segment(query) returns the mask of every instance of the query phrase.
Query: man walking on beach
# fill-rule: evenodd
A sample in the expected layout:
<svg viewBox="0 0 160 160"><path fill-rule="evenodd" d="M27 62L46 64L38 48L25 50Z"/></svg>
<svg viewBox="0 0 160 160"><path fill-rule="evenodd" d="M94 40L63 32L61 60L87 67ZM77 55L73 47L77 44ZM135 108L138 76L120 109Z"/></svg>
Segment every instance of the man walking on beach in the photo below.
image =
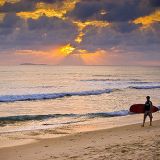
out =
<svg viewBox="0 0 160 160"><path fill-rule="evenodd" d="M153 119L152 112L152 102L150 100L150 96L148 96L146 97L147 101L145 102L144 113L144 117L142 127L144 127L145 121L147 116L149 116L150 120L150 126L152 126L152 117Z"/></svg>

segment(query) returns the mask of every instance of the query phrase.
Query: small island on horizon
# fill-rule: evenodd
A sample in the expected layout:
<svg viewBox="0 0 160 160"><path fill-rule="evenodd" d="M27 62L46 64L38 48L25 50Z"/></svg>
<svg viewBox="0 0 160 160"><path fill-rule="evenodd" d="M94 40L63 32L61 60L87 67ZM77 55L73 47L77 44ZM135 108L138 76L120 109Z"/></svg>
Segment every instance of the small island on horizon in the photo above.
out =
<svg viewBox="0 0 160 160"><path fill-rule="evenodd" d="M48 65L46 64L41 64L29 63L22 63L18 65Z"/></svg>

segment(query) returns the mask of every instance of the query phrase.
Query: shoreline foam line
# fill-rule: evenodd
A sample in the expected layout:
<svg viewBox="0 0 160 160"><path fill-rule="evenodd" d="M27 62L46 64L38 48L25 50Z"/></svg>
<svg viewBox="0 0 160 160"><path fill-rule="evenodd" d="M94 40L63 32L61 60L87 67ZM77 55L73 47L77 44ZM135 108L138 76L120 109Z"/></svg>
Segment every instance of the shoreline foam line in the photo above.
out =
<svg viewBox="0 0 160 160"><path fill-rule="evenodd" d="M102 118L109 117L107 118L111 117L124 116L132 114L133 113L131 113L127 110L119 110L121 111L105 112L97 112L93 113L79 114L72 114L74 113L68 114L57 114L35 115L20 115L14 116L0 117L0 124L6 124L18 122L27 121L36 120L36 121L48 119L52 118L56 118L69 117L78 118L82 117L90 119L91 118Z"/></svg>
<svg viewBox="0 0 160 160"><path fill-rule="evenodd" d="M90 118L98 118L117 117L122 116L133 115L137 113L133 113L128 110L118 110L120 111L106 112L97 112L81 114L76 114L72 113L68 114L53 114L37 115L22 115L12 116L0 117L0 123L1 125L4 121L4 123L6 122L7 123L11 122L12 123L16 122L25 121L38 120L36 121L43 120L53 118L71 117L75 118L79 118L84 117L85 119L85 117L89 119ZM159 110L160 112L160 106L157 106L157 107Z"/></svg>

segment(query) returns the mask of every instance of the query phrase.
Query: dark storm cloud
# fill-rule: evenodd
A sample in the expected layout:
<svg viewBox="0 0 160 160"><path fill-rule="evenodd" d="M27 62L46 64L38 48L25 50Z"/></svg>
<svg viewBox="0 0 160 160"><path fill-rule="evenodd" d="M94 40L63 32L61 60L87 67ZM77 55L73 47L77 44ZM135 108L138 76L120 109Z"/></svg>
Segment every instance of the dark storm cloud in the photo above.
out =
<svg viewBox="0 0 160 160"><path fill-rule="evenodd" d="M4 2L6 3L2 6L0 6L0 12L6 13L11 12L21 12L21 11L23 12L28 11L32 11L34 10L37 3L40 2L49 3L51 4L56 3L60 3L65 1L63 0L21 0L21 1L14 3Z"/></svg>
<svg viewBox="0 0 160 160"><path fill-rule="evenodd" d="M116 30L111 26L107 28L102 29L101 32L97 31L92 27L88 28L85 33L86 35L83 41L80 45L79 48L81 48L89 51L92 52L96 51L98 49L106 50L110 50L115 51L111 49L116 48L116 53L117 52L120 52L120 54L123 54L123 52L132 51L138 52L139 51L150 52L157 52L157 54L159 54L160 46L159 47L160 41L160 31L158 34L157 30L160 26L159 27L157 23L157 29L152 28L153 26L151 28L147 29L144 31L143 32L139 30L134 30L131 32L120 32ZM123 51L122 53L121 51L122 49Z"/></svg>
<svg viewBox="0 0 160 160"><path fill-rule="evenodd" d="M69 42L73 42L77 34L77 30L74 25L73 25L67 21L63 21L62 19L56 18L49 18L44 16L38 19L39 20L28 19L28 21L23 20L18 17L14 14L8 14L5 18L3 23L0 26L0 49L9 49L13 48L20 49L40 49L51 47L62 44L65 44Z"/></svg>
<svg viewBox="0 0 160 160"><path fill-rule="evenodd" d="M35 1L31 0L26 0L28 1L24 0L22 0L16 3L11 3L7 2L2 6L0 8L0 12L6 13L13 12L29 11L31 11L35 9Z"/></svg>
<svg viewBox="0 0 160 160"><path fill-rule="evenodd" d="M23 20L22 20L18 17L17 17L15 13L10 14L12 13L7 13L5 17L4 18L2 23L0 23L0 36L2 35L11 34L15 29L17 27L21 26Z"/></svg>
<svg viewBox="0 0 160 160"><path fill-rule="evenodd" d="M147 0L136 0L132 1L128 0L124 0L123 3L114 3L109 8L107 2L105 8L107 12L108 10L108 14L107 14L102 18L110 22L124 22L133 20L139 17L147 15L151 13L154 9L151 7L150 6ZM115 2L115 0L113 1Z"/></svg>
<svg viewBox="0 0 160 160"><path fill-rule="evenodd" d="M159 33L160 29L160 23L158 22L156 22L152 24L152 28L154 28L155 32L160 35L160 31Z"/></svg>
<svg viewBox="0 0 160 160"><path fill-rule="evenodd" d="M127 22L119 22L115 23L112 23L112 28L116 30L118 32L124 33L131 32L134 30L138 29L141 25L139 25Z"/></svg>
<svg viewBox="0 0 160 160"><path fill-rule="evenodd" d="M151 5L155 7L160 7L160 0L150 0Z"/></svg>
<svg viewBox="0 0 160 160"><path fill-rule="evenodd" d="M14 14L7 14L4 18L2 23L0 23L0 28L13 28L17 23L20 19L19 17L18 17Z"/></svg>
<svg viewBox="0 0 160 160"><path fill-rule="evenodd" d="M42 44L50 45L55 44L53 45L64 44L69 42L73 42L77 34L77 29L73 24L68 21L63 20L55 17L50 18L45 16L43 16L37 20L30 19L29 18L27 22L28 24L28 32L32 34L34 34L33 35L32 39L36 38L35 42L39 42ZM28 39L28 35L27 37L22 38L24 39ZM23 37L23 34L22 35Z"/></svg>
<svg viewBox="0 0 160 160"><path fill-rule="evenodd" d="M43 16L41 17L40 18L36 20L32 19L28 19L28 26L30 30L37 30L42 29L47 31L48 29L48 31L51 30L56 30L61 28L62 30L62 28L69 31L71 27L72 28L75 29L75 26L71 23L69 21L65 21L61 19L54 17L48 18L50 17Z"/></svg>
<svg viewBox="0 0 160 160"><path fill-rule="evenodd" d="M153 11L154 11L154 7L151 6L149 2L149 0L132 0L134 1L128 0L119 1L115 0L104 0L100 1L94 0L92 2L88 0L81 0L76 6L74 10L69 13L69 15L76 19L82 20L93 19L106 20L110 22L114 22L129 21L139 17L147 15ZM103 15L100 14L101 10L106 11L106 13L107 14Z"/></svg>
<svg viewBox="0 0 160 160"><path fill-rule="evenodd" d="M74 10L70 13L68 15L73 17L79 20L86 20L94 16L94 14L95 16L98 11L99 13L99 11L102 7L102 3L94 0L92 2L86 1L82 1L77 4Z"/></svg>
<svg viewBox="0 0 160 160"><path fill-rule="evenodd" d="M9 50L13 48L20 49L32 49L43 48L56 45L68 43L68 41L74 41L75 37L77 34L77 30L73 24L71 22L67 21L54 17L49 17L43 16L38 19L34 20L35 19L28 19L27 21L17 16L16 13L22 11L31 11L35 9L35 6L36 2L40 2L53 3L57 1L53 0L21 0L20 2L14 3L6 3L2 6L0 8L0 13L5 13L5 16L2 22L0 22L0 50L4 50L8 49Z"/></svg>

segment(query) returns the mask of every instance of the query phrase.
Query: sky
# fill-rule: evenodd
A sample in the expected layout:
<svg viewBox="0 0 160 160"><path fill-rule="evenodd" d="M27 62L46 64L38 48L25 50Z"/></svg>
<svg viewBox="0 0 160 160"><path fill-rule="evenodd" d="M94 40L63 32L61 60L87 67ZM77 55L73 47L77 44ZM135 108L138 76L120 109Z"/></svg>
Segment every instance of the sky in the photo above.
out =
<svg viewBox="0 0 160 160"><path fill-rule="evenodd" d="M160 0L0 0L0 65L12 65L24 63L46 64L55 65L154 65L160 65Z"/></svg>

